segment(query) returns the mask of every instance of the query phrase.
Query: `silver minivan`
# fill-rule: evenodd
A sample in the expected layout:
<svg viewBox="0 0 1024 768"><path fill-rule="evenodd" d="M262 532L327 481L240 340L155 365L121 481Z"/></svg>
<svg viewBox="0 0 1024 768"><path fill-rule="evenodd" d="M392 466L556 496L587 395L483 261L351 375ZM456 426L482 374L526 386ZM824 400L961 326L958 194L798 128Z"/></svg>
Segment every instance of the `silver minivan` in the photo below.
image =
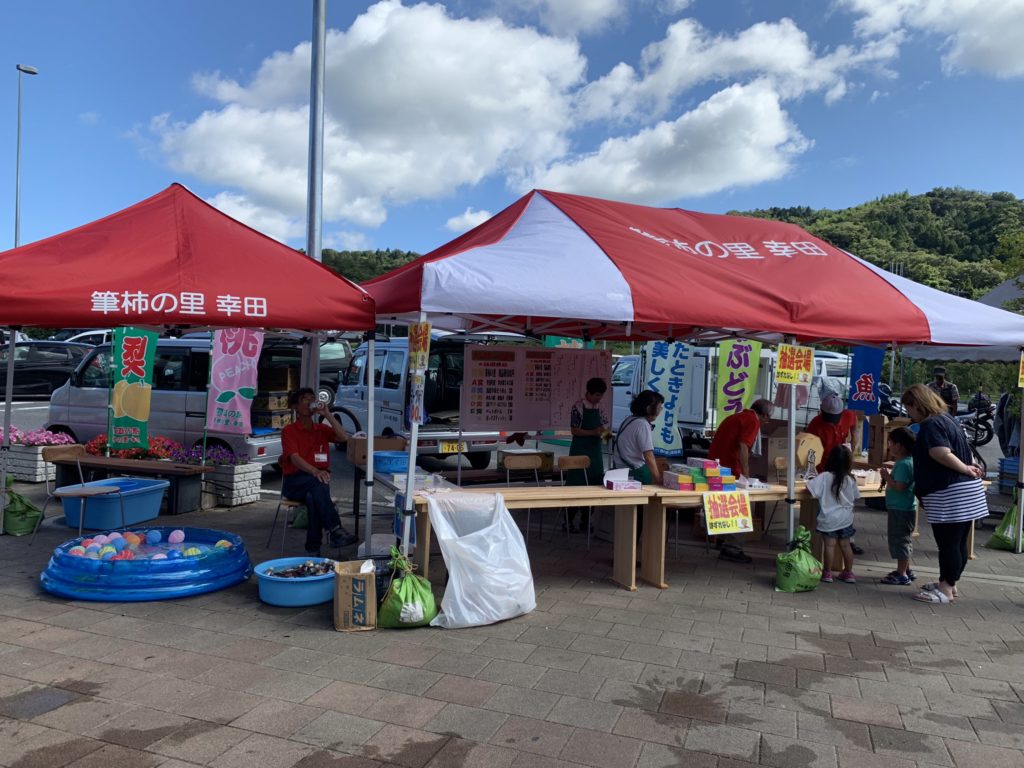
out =
<svg viewBox="0 0 1024 768"><path fill-rule="evenodd" d="M159 339L155 358L148 434L165 436L187 447L203 443L209 372L209 338ZM47 429L72 435L77 442L84 443L108 430L110 344L104 344L91 351L64 385L55 390L50 400ZM208 432L207 444L228 447L236 453L247 453L250 461L266 466L276 463L281 453L280 430L256 429L249 435L215 432ZM259 371L272 367L298 367L301 352L297 345L265 343L259 363Z"/></svg>

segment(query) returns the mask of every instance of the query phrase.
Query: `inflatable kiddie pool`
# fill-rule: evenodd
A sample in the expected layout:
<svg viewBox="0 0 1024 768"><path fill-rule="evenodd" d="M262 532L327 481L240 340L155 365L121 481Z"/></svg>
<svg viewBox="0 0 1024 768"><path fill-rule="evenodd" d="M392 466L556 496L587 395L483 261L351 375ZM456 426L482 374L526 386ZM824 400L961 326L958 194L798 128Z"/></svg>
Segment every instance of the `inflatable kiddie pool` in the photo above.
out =
<svg viewBox="0 0 1024 768"><path fill-rule="evenodd" d="M66 598L111 602L160 600L190 596L223 589L247 580L253 571L243 540L239 536L227 532L203 528L143 527L99 533L70 540L55 548L47 567L40 576L40 584L45 591Z"/></svg>

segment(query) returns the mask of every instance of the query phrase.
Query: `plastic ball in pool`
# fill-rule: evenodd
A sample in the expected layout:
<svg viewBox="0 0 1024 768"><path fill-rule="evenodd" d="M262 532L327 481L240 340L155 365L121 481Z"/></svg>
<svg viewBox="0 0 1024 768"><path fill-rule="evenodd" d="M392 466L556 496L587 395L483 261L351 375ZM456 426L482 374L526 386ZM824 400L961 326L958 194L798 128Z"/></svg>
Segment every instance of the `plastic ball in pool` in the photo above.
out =
<svg viewBox="0 0 1024 768"><path fill-rule="evenodd" d="M170 544L175 544L182 543L185 539L185 535L183 531L179 529L175 529L169 534L167 539Z"/></svg>
<svg viewBox="0 0 1024 768"><path fill-rule="evenodd" d="M81 541L80 547L81 545L83 548L87 548L94 543L93 539L89 538L86 538Z"/></svg>
<svg viewBox="0 0 1024 768"><path fill-rule="evenodd" d="M203 554L202 550L197 547L188 547L183 550L183 555L186 557L201 557Z"/></svg>
<svg viewBox="0 0 1024 768"><path fill-rule="evenodd" d="M108 540L107 536L103 534L99 534L92 538L93 543L101 545L106 544Z"/></svg>
<svg viewBox="0 0 1024 768"><path fill-rule="evenodd" d="M164 560L168 559L167 555L164 553L158 553L153 555L150 559L151 560Z"/></svg>
<svg viewBox="0 0 1024 768"><path fill-rule="evenodd" d="M215 543L215 548L220 549L230 549L232 546L231 542L222 539Z"/></svg>
<svg viewBox="0 0 1024 768"><path fill-rule="evenodd" d="M167 559L171 560L175 560L183 558L182 552L178 550L171 550L167 552Z"/></svg>
<svg viewBox="0 0 1024 768"><path fill-rule="evenodd" d="M130 532L126 532L122 537L129 547L133 546L137 546L140 542L140 538L137 534Z"/></svg>
<svg viewBox="0 0 1024 768"><path fill-rule="evenodd" d="M101 549L101 545L96 543L92 543L84 547L86 552L94 552L98 553Z"/></svg>
<svg viewBox="0 0 1024 768"><path fill-rule="evenodd" d="M114 531L107 535L108 540L112 540L119 539L123 538L121 532Z"/></svg>
<svg viewBox="0 0 1024 768"><path fill-rule="evenodd" d="M113 546L118 552L120 552L128 547L129 545L128 541L122 538L118 538L112 540L109 546Z"/></svg>
<svg viewBox="0 0 1024 768"><path fill-rule="evenodd" d="M150 530L145 534L146 542L152 546L158 544L162 539L162 533L158 530Z"/></svg>
<svg viewBox="0 0 1024 768"><path fill-rule="evenodd" d="M76 546L68 549L68 554L75 556L84 556L86 551L84 547L80 546Z"/></svg>
<svg viewBox="0 0 1024 768"><path fill-rule="evenodd" d="M105 548L100 554L100 560L112 560L117 555L116 551L112 548Z"/></svg>

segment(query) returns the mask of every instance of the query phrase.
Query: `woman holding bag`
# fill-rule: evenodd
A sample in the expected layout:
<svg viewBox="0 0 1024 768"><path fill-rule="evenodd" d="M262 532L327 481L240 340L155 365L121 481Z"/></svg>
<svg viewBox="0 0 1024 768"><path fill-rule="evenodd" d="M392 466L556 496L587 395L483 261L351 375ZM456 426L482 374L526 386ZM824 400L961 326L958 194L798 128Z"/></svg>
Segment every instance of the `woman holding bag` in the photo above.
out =
<svg viewBox="0 0 1024 768"><path fill-rule="evenodd" d="M665 397L649 389L639 393L630 404L631 416L625 418L620 425L616 440L615 457L617 466L631 469L633 478L645 484L661 484L662 478L654 456L652 429L656 420L661 412Z"/></svg>

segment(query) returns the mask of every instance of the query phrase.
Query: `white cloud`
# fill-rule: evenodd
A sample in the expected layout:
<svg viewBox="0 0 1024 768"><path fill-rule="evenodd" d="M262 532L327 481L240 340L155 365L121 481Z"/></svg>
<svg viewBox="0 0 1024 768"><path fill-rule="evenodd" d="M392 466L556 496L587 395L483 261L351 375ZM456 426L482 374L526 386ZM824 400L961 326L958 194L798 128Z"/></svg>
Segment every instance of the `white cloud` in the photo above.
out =
<svg viewBox="0 0 1024 768"><path fill-rule="evenodd" d="M385 0L369 8L344 32L328 32L326 66L324 219L374 227L385 221L388 205L445 196L461 185L472 185L497 172L521 177L565 154L571 122L572 92L582 81L585 62L575 42L541 35L533 29L511 27L497 19L454 19L439 5L402 6L397 0ZM155 119L151 125L172 168L210 183L230 187L257 209L274 208L294 217L304 216L307 174L309 43L267 57L250 82L241 84L209 73L193 79L199 91L224 103L190 121Z"/></svg>
<svg viewBox="0 0 1024 768"><path fill-rule="evenodd" d="M942 62L948 73L970 70L1001 78L1024 77L1024 47L1020 44L1024 29L1024 3L1019 0L840 0L844 5L860 16L854 28L863 36L883 35L898 30L915 30L944 37Z"/></svg>
<svg viewBox="0 0 1024 768"><path fill-rule="evenodd" d="M781 108L779 94L764 80L747 85L733 85L717 93L696 108L674 121L662 122L631 137L609 139L594 153L574 161L555 164L535 179L531 186L595 195L646 203L655 203L708 194L732 187L746 186L781 177L789 170L792 158L811 146Z"/></svg>
<svg viewBox="0 0 1024 768"><path fill-rule="evenodd" d="M244 223L254 229L283 243L305 235L305 220L283 214L279 209L256 205L244 196L223 191L206 201L224 213Z"/></svg>
<svg viewBox="0 0 1024 768"><path fill-rule="evenodd" d="M475 210L468 206L463 213L457 216L448 219L445 226L450 231L458 233L465 232L477 226L492 217L493 214L485 210Z"/></svg>
<svg viewBox="0 0 1024 768"><path fill-rule="evenodd" d="M682 93L702 83L749 79L770 79L781 98L792 99L813 91L825 91L827 101L835 101L846 92L845 72L868 66L882 66L898 54L897 39L889 37L869 42L858 49L842 45L820 57L806 34L790 19L757 23L733 36L713 35L693 19L683 19L670 25L664 39L650 44L642 52L639 73L627 63L620 63L604 77L590 83L581 92L579 102L582 117L591 120L630 117L653 110L659 117L667 112Z"/></svg>
<svg viewBox="0 0 1024 768"><path fill-rule="evenodd" d="M495 0L495 6L498 13L505 18L536 18L541 27L557 35L573 36L589 34L601 31L614 21L626 15L628 4L625 0Z"/></svg>
<svg viewBox="0 0 1024 768"><path fill-rule="evenodd" d="M344 251L353 251L368 250L370 246L369 240L364 233L340 230L324 235L323 247L335 250Z"/></svg>

